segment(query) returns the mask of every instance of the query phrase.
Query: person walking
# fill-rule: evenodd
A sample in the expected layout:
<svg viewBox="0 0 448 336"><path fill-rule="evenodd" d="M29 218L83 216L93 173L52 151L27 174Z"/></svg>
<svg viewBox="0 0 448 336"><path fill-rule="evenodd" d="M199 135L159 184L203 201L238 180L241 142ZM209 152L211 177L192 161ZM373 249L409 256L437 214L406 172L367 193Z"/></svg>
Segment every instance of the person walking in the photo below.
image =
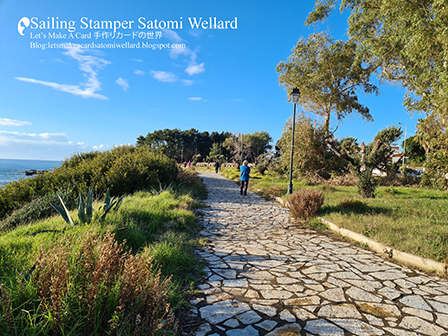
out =
<svg viewBox="0 0 448 336"><path fill-rule="evenodd" d="M220 166L220 165L219 161L216 161L214 165L215 169L215 171L217 174Z"/></svg>
<svg viewBox="0 0 448 336"><path fill-rule="evenodd" d="M241 171L240 178L240 194L243 195L247 195L247 191L249 180L250 168L248 165L248 161L246 160L244 160L243 164L240 168L240 173Z"/></svg>

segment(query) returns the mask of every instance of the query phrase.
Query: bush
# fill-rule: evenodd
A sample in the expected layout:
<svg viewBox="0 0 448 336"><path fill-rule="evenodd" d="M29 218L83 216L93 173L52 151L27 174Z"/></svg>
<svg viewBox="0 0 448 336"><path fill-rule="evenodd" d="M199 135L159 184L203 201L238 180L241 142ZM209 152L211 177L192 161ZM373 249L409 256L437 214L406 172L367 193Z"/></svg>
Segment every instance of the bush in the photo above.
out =
<svg viewBox="0 0 448 336"><path fill-rule="evenodd" d="M94 188L96 199L109 189L111 194L118 196L133 193L134 191L159 187L159 184L169 184L175 179L178 172L178 168L175 161L160 153L156 153L147 147L121 146L108 151L76 154L71 158L66 160L60 167L51 172L24 180L11 182L0 189L0 220L27 203L51 193L73 186L75 198L80 191L85 195L90 188Z"/></svg>
<svg viewBox="0 0 448 336"><path fill-rule="evenodd" d="M189 190L193 197L200 198L206 196L207 192L205 186L202 181L202 180L198 175L195 169L180 170L176 178L177 186L181 189L187 188Z"/></svg>
<svg viewBox="0 0 448 336"><path fill-rule="evenodd" d="M260 162L262 163L258 163L255 167L255 170L261 174L261 175L265 175L264 174L268 168L269 166L270 165L266 162Z"/></svg>
<svg viewBox="0 0 448 336"><path fill-rule="evenodd" d="M20 225L23 225L42 219L55 215L55 211L50 203L59 203L60 201L55 191L42 196L40 196L15 211L0 222L0 231L5 231ZM65 206L70 210L76 209L76 194L73 187L69 186L67 188L58 191L59 194L64 202Z"/></svg>
<svg viewBox="0 0 448 336"><path fill-rule="evenodd" d="M324 202L324 196L322 190L306 189L302 189L297 192L295 192L288 197L287 204L290 211L293 216L298 219L307 219L311 217L317 213L322 206Z"/></svg>

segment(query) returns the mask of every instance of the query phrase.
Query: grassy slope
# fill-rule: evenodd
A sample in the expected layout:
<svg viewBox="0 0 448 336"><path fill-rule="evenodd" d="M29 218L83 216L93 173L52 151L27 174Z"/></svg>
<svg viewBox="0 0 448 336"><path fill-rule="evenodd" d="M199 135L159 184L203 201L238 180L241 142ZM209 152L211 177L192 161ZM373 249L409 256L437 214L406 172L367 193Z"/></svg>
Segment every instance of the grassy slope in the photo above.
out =
<svg viewBox="0 0 448 336"><path fill-rule="evenodd" d="M17 293L16 288L34 264L41 248L47 249L55 244L59 244L61 237L69 240L74 250L79 249L88 233L94 232L104 236L108 232L115 233L119 242L126 240L126 248L135 254L148 248L153 257L152 261L155 266L161 268L163 278L173 275L169 300L174 308L183 305L184 290L189 288L200 268L199 262L192 257L192 250L198 243L196 236L198 227L193 210L199 206L189 195L176 193L172 191L165 191L158 194L154 194L147 192L138 192L125 198L120 209L117 213L110 213L103 223L97 223L78 225L71 227L67 225L59 215L21 227L0 236L0 282L11 294L11 302L17 303L12 311L17 316L21 315L22 300L26 300L22 293ZM22 331L29 334L33 334L32 328L22 321ZM50 230L36 234L32 233L45 230ZM0 325L5 321L0 316ZM73 213L72 218L78 217Z"/></svg>

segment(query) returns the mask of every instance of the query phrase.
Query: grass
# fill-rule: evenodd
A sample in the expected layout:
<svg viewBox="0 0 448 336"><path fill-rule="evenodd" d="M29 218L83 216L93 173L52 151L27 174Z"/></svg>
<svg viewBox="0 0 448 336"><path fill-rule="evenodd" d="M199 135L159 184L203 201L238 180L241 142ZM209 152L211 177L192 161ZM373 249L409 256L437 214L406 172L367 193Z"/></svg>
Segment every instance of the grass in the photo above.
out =
<svg viewBox="0 0 448 336"><path fill-rule="evenodd" d="M434 189L410 187L387 187L381 186L376 188L376 197L372 199L363 199L358 196L357 187L326 185L307 185L302 181L294 180L294 191L307 187L322 190L325 197L325 202L318 214L341 227L360 233L384 244L399 250L435 260L444 263L448 258L448 192ZM271 195L285 197L289 180L276 177L268 172L264 177L256 173L250 181L249 189L267 198ZM223 175L236 180L238 179L238 171L234 168L227 168L222 171ZM312 226L317 226L316 222L312 220Z"/></svg>
<svg viewBox="0 0 448 336"><path fill-rule="evenodd" d="M362 234L382 243L402 251L443 262L448 258L448 194L444 191L422 188L394 187L394 193L389 192L390 187L378 187L376 199L362 199L358 198L355 187L335 187L330 191L324 191L325 197L325 203L321 210L320 215L340 226ZM352 204L343 205L350 199Z"/></svg>
<svg viewBox="0 0 448 336"><path fill-rule="evenodd" d="M71 227L58 215L47 219L33 222L0 235L0 329L9 331L11 335L48 335L52 334L83 335L89 330L89 334L100 335L107 332L126 335L132 332L139 334L135 319L141 321L141 326L159 319L162 325L173 326L170 313L185 305L184 296L191 288L201 270L201 265L192 255L192 251L201 242L197 239L198 225L193 211L200 206L189 194L181 193L169 189L161 192L138 192L125 198L118 212L109 214L105 221ZM104 293L105 280L101 280L92 291L100 293L94 298L105 296L95 309L84 303L91 301L81 294L71 292L80 288L80 279L68 269L77 270L84 268L80 253L88 249L85 244L89 239L97 244L106 244L104 248L90 254L98 273L86 272L83 277L112 273L115 282L110 282L110 289ZM41 289L46 280L54 288L56 280L72 289L56 299L46 299ZM148 294L155 288L160 295L139 294L132 299L137 306L125 305L135 293L138 280ZM113 271L106 271L113 260L124 267ZM29 272L36 266L36 260L47 266L39 271ZM151 304L158 315L151 317L147 310ZM107 244L101 241L110 235L114 238ZM163 333L154 329L154 333L170 335L169 329ZM122 253L117 250L114 241L121 245ZM101 257L103 251L112 251L110 255ZM59 265L48 275L52 264ZM147 268L140 263L151 263L151 268ZM57 289L52 289L49 293L54 296ZM164 309L170 305L169 315ZM44 260L54 260L45 264ZM133 276L137 280L129 282ZM200 188L194 193L200 193ZM28 276L33 280L27 281Z"/></svg>

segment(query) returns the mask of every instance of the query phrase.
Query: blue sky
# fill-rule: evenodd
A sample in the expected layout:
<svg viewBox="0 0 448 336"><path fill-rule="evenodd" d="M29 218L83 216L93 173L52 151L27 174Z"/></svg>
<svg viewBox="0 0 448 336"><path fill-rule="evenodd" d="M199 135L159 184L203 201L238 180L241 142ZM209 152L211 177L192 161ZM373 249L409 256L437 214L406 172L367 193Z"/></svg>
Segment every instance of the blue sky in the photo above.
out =
<svg viewBox="0 0 448 336"><path fill-rule="evenodd" d="M250 133L267 130L276 142L280 135L294 108L287 100L286 92L277 83L276 64L287 59L298 38L320 30L330 30L333 37L345 39L346 15L334 14L329 22L315 27L306 27L302 24L314 5L314 1L216 1L212 0L190 1L171 0L159 1L70 1L43 0L39 1L1 0L0 12L0 158L59 160L78 152L111 148L115 145L135 143L137 137L159 129L171 128ZM406 125L408 136L414 134L418 115L408 116L402 106L403 89L384 84L378 97L360 97L371 110L375 123L366 123L356 115L349 116L339 125L336 136L352 136L368 144L379 130L399 121ZM78 43L128 44L127 48L48 48L44 50L36 46L67 42ZM232 22L227 29L191 28L188 20L194 18L209 21L209 17ZM156 19L159 25L171 21L182 22L182 29L149 29L138 23L151 21L154 26ZM177 44L184 48L157 50L128 47L138 42L153 44ZM95 21L109 21L122 26L115 31L95 26ZM49 36L56 33L62 34L58 40ZM74 29L69 29L72 20Z"/></svg>

